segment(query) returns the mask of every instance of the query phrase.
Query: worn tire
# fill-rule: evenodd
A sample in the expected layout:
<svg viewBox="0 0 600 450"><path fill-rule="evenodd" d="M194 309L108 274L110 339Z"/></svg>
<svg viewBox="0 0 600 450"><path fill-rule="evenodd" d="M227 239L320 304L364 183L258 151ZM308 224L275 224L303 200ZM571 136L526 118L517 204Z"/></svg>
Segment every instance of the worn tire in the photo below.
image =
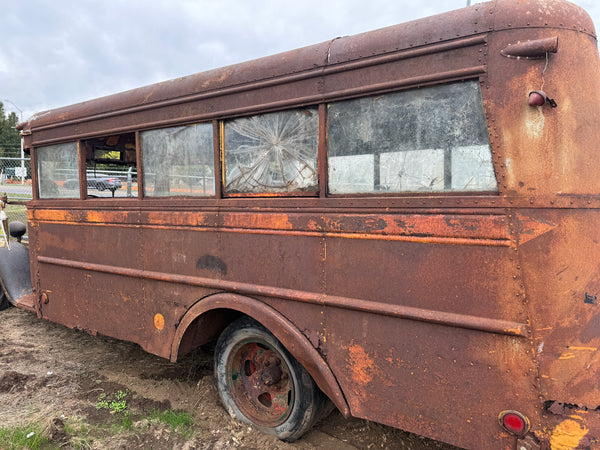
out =
<svg viewBox="0 0 600 450"><path fill-rule="evenodd" d="M255 426L264 433L276 435L279 439L289 442L296 440L309 430L318 418L326 398L314 382L310 375L270 332L257 322L249 318L241 318L229 325L221 334L215 347L215 375L221 400L231 416Z"/></svg>

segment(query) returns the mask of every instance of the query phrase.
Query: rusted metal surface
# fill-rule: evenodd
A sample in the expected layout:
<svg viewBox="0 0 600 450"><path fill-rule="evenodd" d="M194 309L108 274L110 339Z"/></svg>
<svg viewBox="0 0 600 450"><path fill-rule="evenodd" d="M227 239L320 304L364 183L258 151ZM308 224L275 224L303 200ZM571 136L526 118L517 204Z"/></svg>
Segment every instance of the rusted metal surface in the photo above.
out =
<svg viewBox="0 0 600 450"><path fill-rule="evenodd" d="M269 329L309 372L318 385L343 413L398 427L467 448L512 448L518 442L497 423L500 411L514 410L527 416L532 429L518 441L523 448L594 446L600 436L599 346L600 179L596 175L600 94L598 51L591 21L581 9L560 0L530 1L500 0L434 17L345 38L40 114L20 127L26 131L25 147L30 148L35 168L37 146L135 131L139 184L144 182L139 132L161 126L209 121L213 124L215 195L204 198L163 198L139 197L110 199L40 199L36 189L28 213L34 300L30 305L43 317L70 326L138 342L145 350L172 359L215 337L236 316L248 314ZM327 192L327 102L466 79L478 79L487 120L498 192L417 194L331 195ZM316 106L319 114L318 167L319 190L307 196L223 196L223 119L284 108ZM559 107L528 105L529 92L543 90ZM86 165L82 154L79 169L82 181Z"/></svg>
<svg viewBox="0 0 600 450"><path fill-rule="evenodd" d="M252 341L235 349L230 365L232 372L230 376L232 380L231 394L243 413L259 426L272 427L277 426L284 422L290 415L294 399L290 395L293 389L293 382L289 368L283 359L271 349Z"/></svg>
<svg viewBox="0 0 600 450"><path fill-rule="evenodd" d="M198 330L193 325L198 318L209 316L212 312L221 311L226 308L253 317L268 329L294 356L309 372L320 389L326 394L345 417L349 417L350 413L346 400L330 367L316 348L314 340L316 333L311 333L307 336L298 330L294 324L279 312L263 302L248 297L235 294L214 294L196 303L189 309L181 320L177 328L170 351L170 360L175 361L180 353L186 337L191 331ZM206 342L218 334L210 329L206 332L199 329L198 345ZM223 318L216 316L217 322L227 323ZM312 308L313 313L321 314L319 309ZM312 313L305 308L302 312L305 315ZM218 332L225 327L220 323ZM215 318L214 313L211 318Z"/></svg>
<svg viewBox="0 0 600 450"><path fill-rule="evenodd" d="M547 58L548 53L556 53L558 50L558 37L552 37L532 41L520 42L510 44L501 51L501 55L514 58L537 59Z"/></svg>

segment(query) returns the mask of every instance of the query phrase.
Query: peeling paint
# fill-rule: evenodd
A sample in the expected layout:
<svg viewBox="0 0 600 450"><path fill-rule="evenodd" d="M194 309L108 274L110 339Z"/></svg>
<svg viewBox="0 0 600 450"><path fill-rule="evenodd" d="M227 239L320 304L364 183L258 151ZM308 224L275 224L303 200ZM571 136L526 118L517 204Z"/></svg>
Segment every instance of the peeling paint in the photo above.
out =
<svg viewBox="0 0 600 450"><path fill-rule="evenodd" d="M576 420L568 419L562 422L552 430L552 435L550 440L551 450L569 450L577 448L580 442L587 433L589 429L579 424Z"/></svg>
<svg viewBox="0 0 600 450"><path fill-rule="evenodd" d="M162 314L158 313L154 316L154 324L156 328L156 329L161 330L164 328L165 322L164 317Z"/></svg>
<svg viewBox="0 0 600 450"><path fill-rule="evenodd" d="M531 111L527 116L525 124L526 131L528 136L533 139L541 139L544 135L545 117L541 106L534 109L530 107Z"/></svg>
<svg viewBox="0 0 600 450"><path fill-rule="evenodd" d="M374 359L370 357L360 345L352 344L348 349L348 367L351 372L351 375L354 382L360 385L365 385L369 383L373 380L374 363Z"/></svg>

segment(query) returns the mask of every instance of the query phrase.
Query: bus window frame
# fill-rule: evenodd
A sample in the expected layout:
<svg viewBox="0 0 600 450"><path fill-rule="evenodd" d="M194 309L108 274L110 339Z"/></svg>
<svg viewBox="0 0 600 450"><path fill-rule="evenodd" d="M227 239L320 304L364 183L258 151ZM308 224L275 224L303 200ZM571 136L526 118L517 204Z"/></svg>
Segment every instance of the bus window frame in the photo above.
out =
<svg viewBox="0 0 600 450"><path fill-rule="evenodd" d="M328 199L366 199L379 197L404 199L417 198L428 198L432 201L442 198L501 196L502 192L499 170L495 159L494 142L491 137L488 113L483 104L483 111L489 137L489 145L492 157L491 162L498 189L494 190L453 191L437 191L387 192L383 191L350 193L329 193L328 154L328 104L335 102L406 91L426 86L437 86L456 82L475 81L483 88L485 75L472 77L443 79L428 83L405 85L399 88L380 90L370 90L359 95L332 97L317 103L287 105L281 108L257 108L242 115L234 115L206 120L194 120L172 121L155 126L128 127L127 129L113 130L109 133L87 135L76 140L78 146L80 169L80 193L79 200L114 200L151 199L155 201L179 199L188 199L193 201L235 199L285 198ZM301 108L315 108L318 114L317 137L317 190L308 192L304 191L245 193L225 193L225 173L224 169L225 123L229 120L260 114L291 110ZM154 197L144 195L145 176L143 164L143 148L141 143L140 132L194 124L197 123L212 123L213 128L214 168L215 177L214 196L166 196ZM87 179L82 179L81 171L85 172L86 163L81 144L84 140L105 137L109 134L134 133L135 137L138 195L130 197L98 198L88 196L86 190ZM33 146L32 159L37 168L37 150L46 145L75 142L71 140L62 140L38 146ZM71 201L78 199L40 199L39 194L39 180L32 179L36 187L33 200L48 200Z"/></svg>

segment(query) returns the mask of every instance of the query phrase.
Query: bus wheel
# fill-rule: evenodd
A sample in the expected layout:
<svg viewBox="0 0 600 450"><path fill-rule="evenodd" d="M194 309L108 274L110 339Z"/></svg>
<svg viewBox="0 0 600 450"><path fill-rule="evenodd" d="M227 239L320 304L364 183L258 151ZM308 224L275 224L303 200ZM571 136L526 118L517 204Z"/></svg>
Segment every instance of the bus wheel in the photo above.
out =
<svg viewBox="0 0 600 450"><path fill-rule="evenodd" d="M241 318L229 325L220 336L215 349L215 375L221 400L231 416L255 426L265 433L277 435L281 440L290 442L299 438L310 428L318 417L325 398L308 373L271 333L256 321L248 318Z"/></svg>

